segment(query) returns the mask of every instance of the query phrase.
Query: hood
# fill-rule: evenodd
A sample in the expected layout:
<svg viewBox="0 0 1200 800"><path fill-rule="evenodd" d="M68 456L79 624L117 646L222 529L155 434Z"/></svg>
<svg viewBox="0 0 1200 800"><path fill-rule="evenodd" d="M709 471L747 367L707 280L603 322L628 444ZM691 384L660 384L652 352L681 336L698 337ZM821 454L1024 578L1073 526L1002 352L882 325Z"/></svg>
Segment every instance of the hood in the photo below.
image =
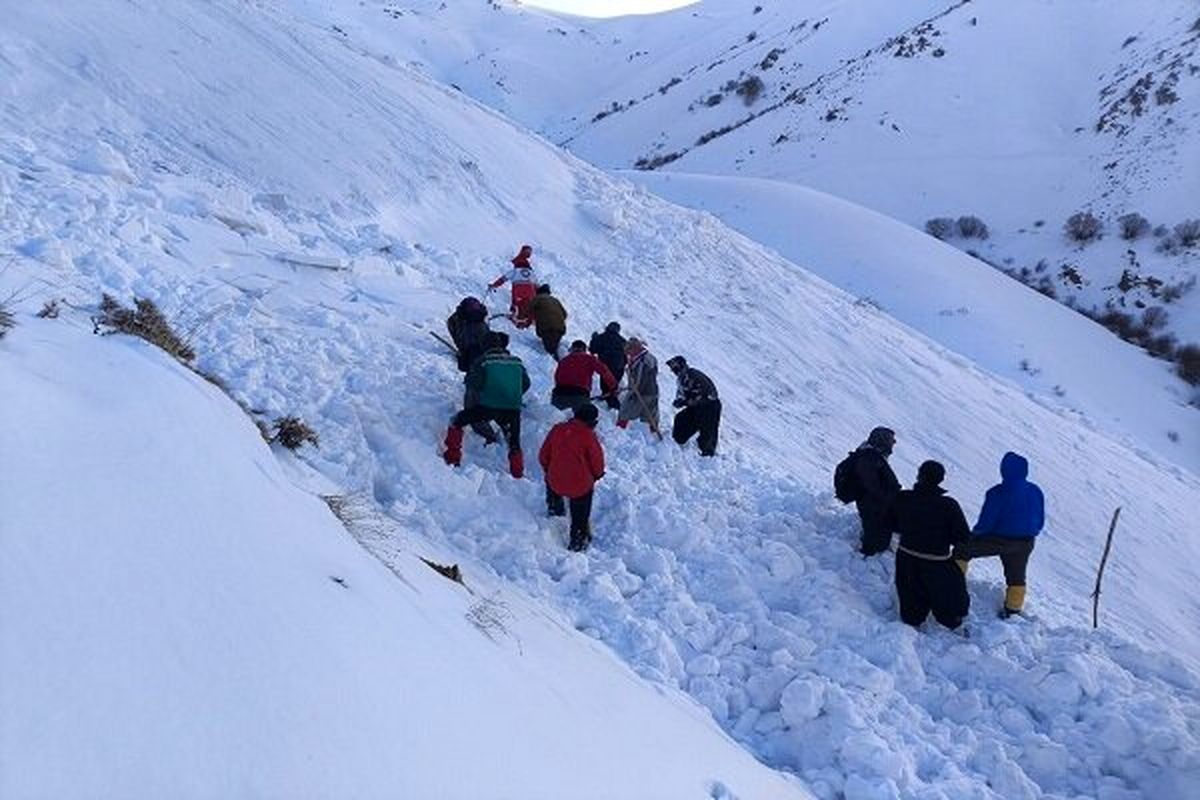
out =
<svg viewBox="0 0 1200 800"><path fill-rule="evenodd" d="M1029 466L1028 461L1023 457L1011 451L1005 454L1002 459L1000 465L1000 471L1002 478L1005 482L1012 482L1024 480L1028 476Z"/></svg>

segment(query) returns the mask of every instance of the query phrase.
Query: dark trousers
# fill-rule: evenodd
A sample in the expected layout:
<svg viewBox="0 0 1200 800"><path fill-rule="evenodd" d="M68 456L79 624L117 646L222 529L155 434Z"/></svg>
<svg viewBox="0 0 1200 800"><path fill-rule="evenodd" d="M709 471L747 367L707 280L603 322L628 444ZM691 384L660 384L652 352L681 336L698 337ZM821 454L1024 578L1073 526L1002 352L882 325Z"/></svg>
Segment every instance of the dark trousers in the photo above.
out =
<svg viewBox="0 0 1200 800"><path fill-rule="evenodd" d="M571 386L557 386L552 390L551 405L561 410L574 410L591 400L589 390Z"/></svg>
<svg viewBox="0 0 1200 800"><path fill-rule="evenodd" d="M698 443L701 454L705 456L714 456L716 451L721 413L721 400L709 400L685 408L678 412L674 419L672 433L674 440L682 446L694 435L699 434Z"/></svg>
<svg viewBox="0 0 1200 800"><path fill-rule="evenodd" d="M559 359L559 348L561 341L565 334L565 330L550 330L548 331L538 331L537 334L543 345L545 351L557 360Z"/></svg>
<svg viewBox="0 0 1200 800"><path fill-rule="evenodd" d="M520 441L521 427L520 409L498 409L477 405L460 411L453 419L452 424L458 428L493 421L497 423L506 439L510 453L521 452L521 445Z"/></svg>
<svg viewBox="0 0 1200 800"><path fill-rule="evenodd" d="M489 421L484 420L471 424L471 429L478 435L484 438L489 444L497 440L496 432L492 425ZM478 405L478 393L470 387L466 386L464 393L463 409L471 409Z"/></svg>
<svg viewBox="0 0 1200 800"><path fill-rule="evenodd" d="M883 508L888 501L871 498L863 498L856 502L862 529L860 551L865 557L888 551L892 541L892 534L888 529L883 520L884 515Z"/></svg>
<svg viewBox="0 0 1200 800"><path fill-rule="evenodd" d="M958 627L969 611L970 600L963 571L951 560L929 560L898 550L895 565L895 581L899 602L900 616L903 622L916 627L922 624L931 612L937 621L948 628L953 629Z"/></svg>
<svg viewBox="0 0 1200 800"><path fill-rule="evenodd" d="M566 512L565 505L569 505L570 513L570 541L569 548L573 550L582 550L587 548L591 540L590 516L594 492L589 492L585 495L577 498L570 498L568 503L564 503L564 498L556 493L547 484L546 489L547 506L550 516L563 516Z"/></svg>
<svg viewBox="0 0 1200 800"><path fill-rule="evenodd" d="M998 556L1001 560L1007 586L1025 586L1027 565L1035 544L1035 538L1024 539L1010 538L998 536L976 536L956 548L953 558L968 561L975 558Z"/></svg>

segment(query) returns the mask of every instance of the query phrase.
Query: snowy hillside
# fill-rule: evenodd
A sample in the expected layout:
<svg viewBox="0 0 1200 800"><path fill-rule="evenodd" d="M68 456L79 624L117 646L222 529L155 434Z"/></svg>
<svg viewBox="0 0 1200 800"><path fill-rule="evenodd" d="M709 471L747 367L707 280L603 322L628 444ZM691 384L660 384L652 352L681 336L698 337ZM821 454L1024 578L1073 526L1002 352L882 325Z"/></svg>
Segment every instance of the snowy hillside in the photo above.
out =
<svg viewBox="0 0 1200 800"><path fill-rule="evenodd" d="M441 555L422 542L384 565L361 549L317 498L292 486L287 473L303 469L267 449L245 415L216 389L141 342L96 338L77 313L52 321L34 321L4 344L0 368L7 401L1 432L7 453L21 453L20 470L6 467L0 493L5 516L0 643L0 794L6 798L56 797L613 797L806 797L798 785L754 762L682 696L652 690L604 651L522 596L468 565L466 587L450 583L417 560Z"/></svg>
<svg viewBox="0 0 1200 800"><path fill-rule="evenodd" d="M461 620L469 600L406 553L461 562L516 609L518 638L540 642L532 683L555 652L576 653L598 692L626 678L545 624L561 614L667 693L666 712L715 754L652 751L665 788L690 779L696 794L664 789L663 796L776 796L770 777L736 759L676 701L679 688L764 763L798 774L819 797L1189 796L1200 778L1200 634L1193 511L1200 503L1196 474L1067 408L1041 400L701 213L685 211L570 157L452 89L314 19L313 5L229 3L141 7L108 0L13 8L0 32L0 251L14 254L2 286L25 288L16 327L0 344L6 383L24 387L10 439L22 454L44 447L23 421L38 417L40 395L83 394L63 415L87 402L90 383L49 382L69 364L147 358L140 345L54 331L81 323L103 293L153 298L191 339L198 364L262 421L295 413L317 428L321 446L281 472L230 406L174 469L152 444L189 445L163 411L215 415L219 394L183 371L132 381L103 405L117 415L138 385L172 386L166 406L132 406L148 435L125 443L128 417L104 427L68 487L124 464L229 498L230 515L252 501L207 482L206 466L305 514L305 550L289 549L268 513L209 517L211 503L184 517L165 541L190 542L200 531L248 550L203 554L197 566L263 563L282 605L263 610L331 637L325 599L349 596L353 656L318 662L296 691L344 672L354 705L335 721L348 726L359 708L386 735L405 709L364 689L406 667L390 628L393 613L451 647L494 648ZM611 466L597 496L595 548L585 556L565 552L560 528L544 518L540 472L515 482L502 473L503 455L469 438L463 469L446 469L437 442L462 395L459 373L431 336L462 293L479 293L523 241L533 242L538 270L568 305L572 337L617 318L662 357L681 351L716 379L727 407L720 457L713 462L601 421ZM973 569L971 638L911 631L896 622L889 563L854 556L855 519L827 495L831 465L880 421L900 432L895 467L906 483L928 456L948 464L948 485L973 515L1005 449L1022 451L1050 497L1048 529L1030 566L1031 618L1007 626L994 619L999 568ZM347 539L318 504L285 485L289 479L317 492L345 494L380 523L358 533L370 550L420 588L421 603L372 563L352 560ZM535 381L524 412L527 452L561 416L548 405L550 362L523 333L513 343ZM55 540L3 529L5 548L18 541L30 576L18 583L23 609L48 604L62 585L42 577ZM1124 506L1098 634L1080 629L1109 514ZM4 674L61 673L63 652L48 645L32 663L20 657L37 628L5 625ZM114 557L189 572L188 555L119 530ZM599 710L584 705L541 717L542 727L512 745L532 760L541 741ZM26 515L44 509L49 454L10 486ZM6 734L26 718L4 714L6 757L24 765L37 751ZM641 796L613 782L629 760L614 750L603 796ZM231 616L247 596L234 593L205 612L206 625ZM66 317L41 322L32 315L46 298L66 297ZM159 505L148 479L122 506ZM464 699L505 693L504 672ZM99 596L127 583L120 574L97 577ZM285 632L276 641L283 652L310 653ZM544 689L560 698L582 688L556 680ZM169 668L150 658L139 666L153 681ZM180 592L179 609L199 603L201 591ZM729 772L692 772L721 758ZM477 732L508 741L499 722ZM248 648L249 622L229 652ZM541 797L548 784L513 786Z"/></svg>
<svg viewBox="0 0 1200 800"><path fill-rule="evenodd" d="M1179 0L1125 6L1118 14L1092 14L1092 4L904 3L860 2L763 4L711 0L670 13L633 20L580 20L509 6L312 2L300 4L309 17L372 57L409 62L542 132L598 165L721 176L754 176L819 188L923 229L928 219L949 217L945 241L975 256L970 262L915 236L904 252L879 243L859 217L839 218L845 243L833 262L813 216L785 188L763 195L754 181L730 180L699 196L676 190L669 199L710 211L751 237L787 218L795 227L783 254L837 285L891 311L932 293L949 301L921 311L974 315L958 325L923 325L903 313L898 318L1055 405L1064 401L1092 423L1194 470L1200 465L1194 388L1177 376L1172 354L1200 337L1199 295L1192 292L1200 250L1183 245L1171 227L1199 215L1188 203L1200 194L1200 136L1191 135L1199 110L1190 92L1200 38ZM1135 347L1100 345L1109 357L1101 374L1077 361L1078 342L1103 342L1101 326L1083 314L1052 314L1054 325L1043 324L1048 307L1039 293L1107 318L1103 324L1167 360ZM1152 64L1165 101L1130 107L1128 83L1144 64ZM1105 227L1096 241L1074 242L1062 230L1067 217L1086 207ZM955 218L978 213L988 229L984 239L960 236ZM1149 215L1133 241L1121 238L1118 217L1136 211ZM914 296L910 264L928 259L926 291ZM1071 48L1060 47L1058 37L1025 37L1028 27L1070 31ZM1003 301L975 289L1000 286L989 273L1007 273L1017 285L999 288ZM1003 323L998 336L976 324L982 316ZM1013 40L1025 43L1022 60L1007 58ZM851 262L864 280L845 281Z"/></svg>

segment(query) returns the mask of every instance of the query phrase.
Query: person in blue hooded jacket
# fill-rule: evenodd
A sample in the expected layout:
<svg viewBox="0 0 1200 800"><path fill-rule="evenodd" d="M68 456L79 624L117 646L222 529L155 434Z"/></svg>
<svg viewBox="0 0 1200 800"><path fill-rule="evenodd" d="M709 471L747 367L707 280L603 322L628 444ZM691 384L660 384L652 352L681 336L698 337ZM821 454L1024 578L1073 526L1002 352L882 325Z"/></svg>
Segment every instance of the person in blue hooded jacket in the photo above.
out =
<svg viewBox="0 0 1200 800"><path fill-rule="evenodd" d="M1001 615L1005 617L1022 612L1026 593L1026 569L1037 536L1045 525L1044 497L1040 487L1028 480L1029 464L1025 458L1013 452L1006 452L1000 463L1001 482L988 490L977 522L968 541L955 549L954 556L965 574L971 558L998 556L1001 560L1007 586Z"/></svg>

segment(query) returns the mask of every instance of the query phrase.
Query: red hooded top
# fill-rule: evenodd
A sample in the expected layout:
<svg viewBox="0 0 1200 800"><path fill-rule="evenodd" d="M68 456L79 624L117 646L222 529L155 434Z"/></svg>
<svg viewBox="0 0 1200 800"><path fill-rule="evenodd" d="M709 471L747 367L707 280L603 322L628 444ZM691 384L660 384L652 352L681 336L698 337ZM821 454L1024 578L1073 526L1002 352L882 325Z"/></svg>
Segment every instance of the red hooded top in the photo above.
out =
<svg viewBox="0 0 1200 800"><path fill-rule="evenodd" d="M590 394L594 375L599 373L603 395L607 395L616 391L617 383L612 373L599 358L592 354L584 352L571 352L559 361L554 377L556 386L568 386L582 390Z"/></svg>
<svg viewBox="0 0 1200 800"><path fill-rule="evenodd" d="M539 452L539 461L545 473L548 485L555 493L568 498L582 497L592 491L596 481L604 474L605 468L604 454L594 430L581 420L574 419L555 425L548 434Z"/></svg>

